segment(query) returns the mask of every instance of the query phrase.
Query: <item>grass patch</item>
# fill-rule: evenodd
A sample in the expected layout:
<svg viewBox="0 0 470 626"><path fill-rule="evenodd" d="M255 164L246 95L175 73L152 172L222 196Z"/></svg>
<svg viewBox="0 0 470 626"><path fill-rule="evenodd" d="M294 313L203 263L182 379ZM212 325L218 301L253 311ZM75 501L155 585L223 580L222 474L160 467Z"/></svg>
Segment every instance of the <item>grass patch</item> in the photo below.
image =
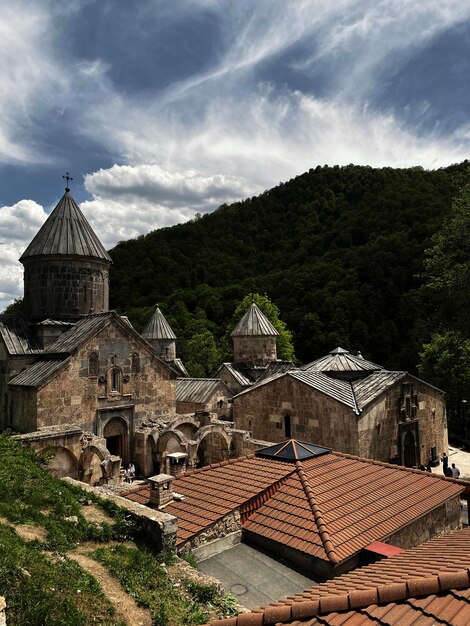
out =
<svg viewBox="0 0 470 626"><path fill-rule="evenodd" d="M46 548L53 551L66 551L82 541L94 541L101 542L130 539L139 534L140 529L126 511L78 488L53 477L47 471L47 462L37 457L34 453L6 435L0 435L0 457L3 461L0 465L0 515L13 523L41 526L47 530ZM113 523L90 523L84 517L81 511L81 504L86 500L90 500L104 511L113 515Z"/></svg>
<svg viewBox="0 0 470 626"><path fill-rule="evenodd" d="M0 523L0 586L7 602L7 624L26 626L83 626L94 623L109 626L122 626L122 622L115 618L115 609L103 594L97 582L74 562L65 558L52 560L43 553L37 543L25 543L16 535L15 530Z"/></svg>
<svg viewBox="0 0 470 626"><path fill-rule="evenodd" d="M124 546L117 546L110 548L99 548L90 555L107 567L120 582L123 587L134 597L138 604L150 610L154 626L193 626L207 622L207 615L201 603L185 592L184 588L175 586L157 558L153 554Z"/></svg>

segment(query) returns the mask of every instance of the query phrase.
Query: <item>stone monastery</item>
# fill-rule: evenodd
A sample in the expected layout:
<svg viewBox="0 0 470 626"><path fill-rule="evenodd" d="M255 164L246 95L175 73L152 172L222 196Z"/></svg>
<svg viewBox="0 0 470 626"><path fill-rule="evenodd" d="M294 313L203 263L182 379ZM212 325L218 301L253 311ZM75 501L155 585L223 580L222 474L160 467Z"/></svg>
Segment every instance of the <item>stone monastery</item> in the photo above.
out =
<svg viewBox="0 0 470 626"><path fill-rule="evenodd" d="M0 428L22 433L21 438L40 453L49 455L54 473L94 484L119 481L121 466L135 461L139 475L148 476L164 473L176 475L185 470L254 452L270 443L293 437L351 454L409 466L434 463L448 445L444 393L405 372L392 372L340 348L302 368L276 358L276 331L254 302L233 331L234 363L223 363L213 379L190 379L176 352L176 337L158 306L141 336L126 318L109 309L109 269L112 261L66 187L66 192L19 260L24 264L24 316L0 315Z"/></svg>
<svg viewBox="0 0 470 626"><path fill-rule="evenodd" d="M176 472L184 466L195 466L199 458L202 462L221 461L230 453L241 453L246 433L238 437L229 431L225 422L212 421L207 414L180 416L176 414L176 378L188 375L181 361L176 358L175 336L158 307L142 336L134 330L128 320L109 310L109 270L111 260L67 188L59 202L20 259L24 266L25 314L21 316L0 316L0 386L1 402L0 427L24 434L21 438L39 452L52 458L52 469L58 476L69 476L93 484L119 480L120 466L134 460L139 473L147 476L161 471Z"/></svg>

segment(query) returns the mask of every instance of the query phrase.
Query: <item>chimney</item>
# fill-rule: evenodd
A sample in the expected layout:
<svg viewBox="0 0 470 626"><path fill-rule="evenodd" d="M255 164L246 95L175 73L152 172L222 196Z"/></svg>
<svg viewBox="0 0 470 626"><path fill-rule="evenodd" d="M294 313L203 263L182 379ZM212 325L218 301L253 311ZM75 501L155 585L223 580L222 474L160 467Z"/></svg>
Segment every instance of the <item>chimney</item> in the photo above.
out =
<svg viewBox="0 0 470 626"><path fill-rule="evenodd" d="M186 463L188 454L180 452L175 452L173 453L168 453L166 457L169 461L169 471L172 476L178 476L186 471Z"/></svg>
<svg viewBox="0 0 470 626"><path fill-rule="evenodd" d="M174 478L174 476L166 474L160 474L146 479L150 487L150 504L156 507L160 508L173 501L173 494L172 485Z"/></svg>

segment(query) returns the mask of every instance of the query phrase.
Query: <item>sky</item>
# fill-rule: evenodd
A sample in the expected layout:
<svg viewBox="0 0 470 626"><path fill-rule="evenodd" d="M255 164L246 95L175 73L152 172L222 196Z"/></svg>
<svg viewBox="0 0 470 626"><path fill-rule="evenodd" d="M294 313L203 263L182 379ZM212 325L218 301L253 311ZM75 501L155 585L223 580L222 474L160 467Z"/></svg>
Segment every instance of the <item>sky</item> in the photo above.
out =
<svg viewBox="0 0 470 626"><path fill-rule="evenodd" d="M352 164L400 167L420 165L431 170L470 158L470 3L459 0L243 0L165 0L0 0L0 310L23 292L23 272L17 260L64 192L64 172L72 174L71 192L107 249L119 242L212 211L223 203L252 196L319 165Z"/></svg>

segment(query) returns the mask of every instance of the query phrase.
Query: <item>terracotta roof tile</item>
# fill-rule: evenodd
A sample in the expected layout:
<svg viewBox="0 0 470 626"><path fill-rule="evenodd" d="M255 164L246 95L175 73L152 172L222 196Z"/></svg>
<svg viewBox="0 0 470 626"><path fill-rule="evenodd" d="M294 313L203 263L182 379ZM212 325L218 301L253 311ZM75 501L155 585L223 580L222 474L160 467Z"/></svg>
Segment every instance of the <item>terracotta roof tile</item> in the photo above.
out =
<svg viewBox="0 0 470 626"><path fill-rule="evenodd" d="M470 619L470 527L452 534L434 539L425 544L315 586L306 592L272 604L261 613L245 614L229 622L222 620L215 622L210 626L240 626L251 623L246 615L255 615L254 624L266 625L271 624L290 626L318 626L322 624L332 626L384 626L434 626L438 624L450 624L454 626L468 626ZM467 567L459 570L462 560Z"/></svg>

